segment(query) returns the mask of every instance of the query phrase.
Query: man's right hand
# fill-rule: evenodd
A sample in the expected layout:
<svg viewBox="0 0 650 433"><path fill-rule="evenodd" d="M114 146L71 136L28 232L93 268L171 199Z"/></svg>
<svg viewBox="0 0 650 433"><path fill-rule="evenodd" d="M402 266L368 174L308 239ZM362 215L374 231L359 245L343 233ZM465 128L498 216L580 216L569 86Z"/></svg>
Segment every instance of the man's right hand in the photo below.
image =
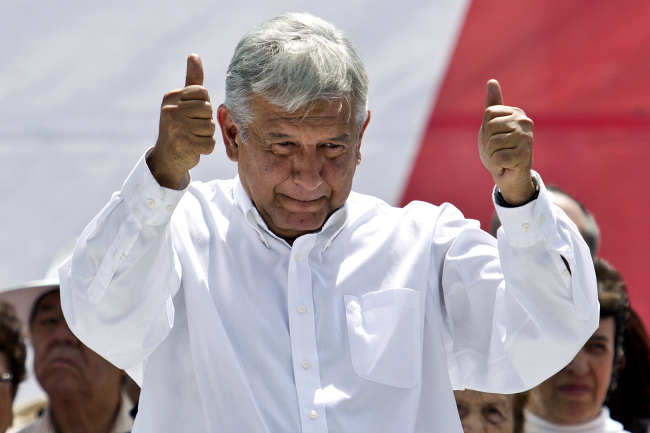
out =
<svg viewBox="0 0 650 433"><path fill-rule="evenodd" d="M168 93L164 96L161 109L159 132L159 136L153 151L147 158L147 164L154 177L161 186L177 190L186 173L198 164L201 155L206 155L212 152L216 142L214 136L216 125L213 119L213 111L207 89L202 87L204 76L201 58L195 54L191 54L187 60L187 70L185 87Z"/></svg>

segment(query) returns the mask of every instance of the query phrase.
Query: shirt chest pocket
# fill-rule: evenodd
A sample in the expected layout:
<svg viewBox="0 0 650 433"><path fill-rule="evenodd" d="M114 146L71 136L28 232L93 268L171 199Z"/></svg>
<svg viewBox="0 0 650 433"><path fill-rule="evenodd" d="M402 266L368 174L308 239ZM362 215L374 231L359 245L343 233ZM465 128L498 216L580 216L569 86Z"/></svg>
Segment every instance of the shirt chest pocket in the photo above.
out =
<svg viewBox="0 0 650 433"><path fill-rule="evenodd" d="M348 295L344 295L349 342L353 369L357 375L366 380L401 388L411 388L419 383L421 376L421 363L420 292L410 289L400 288L371 292L359 297Z"/></svg>

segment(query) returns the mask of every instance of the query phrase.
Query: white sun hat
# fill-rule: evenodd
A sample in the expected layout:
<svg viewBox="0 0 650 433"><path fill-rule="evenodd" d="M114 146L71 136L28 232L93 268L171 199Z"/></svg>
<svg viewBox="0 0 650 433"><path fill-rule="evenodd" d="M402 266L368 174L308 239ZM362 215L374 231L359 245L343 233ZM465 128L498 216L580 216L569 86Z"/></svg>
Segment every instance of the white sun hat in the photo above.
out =
<svg viewBox="0 0 650 433"><path fill-rule="evenodd" d="M28 282L0 289L0 298L8 302L14 306L17 314L23 326L23 335L28 336L29 320L35 302L43 295L59 288L58 267L71 256L79 238L73 238L65 246L58 251L51 263L43 279Z"/></svg>

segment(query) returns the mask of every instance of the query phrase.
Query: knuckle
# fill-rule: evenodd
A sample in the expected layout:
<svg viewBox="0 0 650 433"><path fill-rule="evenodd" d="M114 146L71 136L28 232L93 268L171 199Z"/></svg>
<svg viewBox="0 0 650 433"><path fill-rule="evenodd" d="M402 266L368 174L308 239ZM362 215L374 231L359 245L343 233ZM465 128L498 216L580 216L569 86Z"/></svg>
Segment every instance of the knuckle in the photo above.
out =
<svg viewBox="0 0 650 433"><path fill-rule="evenodd" d="M173 117L176 112L177 112L178 108L176 105L166 105L161 108L161 117L168 118L169 118Z"/></svg>
<svg viewBox="0 0 650 433"><path fill-rule="evenodd" d="M168 100L173 98L177 96L181 91L180 89L176 89L166 93L163 97L163 103Z"/></svg>

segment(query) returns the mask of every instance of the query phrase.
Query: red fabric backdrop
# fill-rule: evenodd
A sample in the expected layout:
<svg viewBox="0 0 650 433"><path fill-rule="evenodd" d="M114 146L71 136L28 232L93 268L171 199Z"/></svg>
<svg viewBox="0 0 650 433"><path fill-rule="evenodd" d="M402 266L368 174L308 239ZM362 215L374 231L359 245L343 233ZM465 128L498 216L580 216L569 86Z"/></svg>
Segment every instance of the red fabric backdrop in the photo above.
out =
<svg viewBox="0 0 650 433"><path fill-rule="evenodd" d="M546 184L556 184L580 200L594 213L601 229L602 241L599 254L619 269L627 279L633 305L642 316L646 325L650 325L650 313L648 248L650 238L650 49L650 2L634 1L620 3L607 0L503 0L499 1L473 0L424 135L420 149L402 199L402 205L414 200L422 200L438 204L447 201L457 206L466 217L478 219L487 230L493 210L490 200L492 178L479 160L476 138L482 115L486 81L492 77L500 81L505 104L521 107L535 123L534 168L541 174Z"/></svg>

